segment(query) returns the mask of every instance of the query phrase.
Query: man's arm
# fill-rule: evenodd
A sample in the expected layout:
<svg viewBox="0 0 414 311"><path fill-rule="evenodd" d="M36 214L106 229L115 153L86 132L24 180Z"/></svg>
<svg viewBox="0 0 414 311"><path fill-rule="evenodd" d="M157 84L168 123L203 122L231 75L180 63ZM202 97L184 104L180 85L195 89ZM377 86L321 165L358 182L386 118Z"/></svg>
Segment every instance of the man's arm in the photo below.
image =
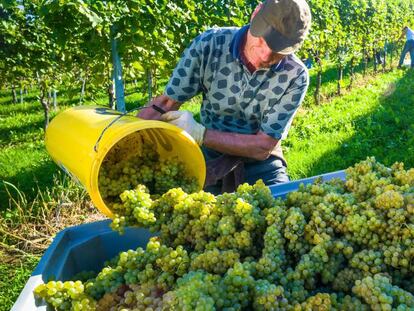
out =
<svg viewBox="0 0 414 311"><path fill-rule="evenodd" d="M256 160L264 160L268 158L279 141L260 131L256 134L243 134L224 132L215 130L207 129L204 136L204 145L207 147L226 154L244 157L252 158Z"/></svg>
<svg viewBox="0 0 414 311"><path fill-rule="evenodd" d="M269 157L279 141L286 135L296 111L302 102L307 90L308 84L308 73L305 68L296 79L291 82L291 84L282 97L276 102L266 108L261 124L260 131L255 134L244 134L230 133L207 129L204 135L204 146L218 151L227 154L252 158L258 160L264 160ZM277 105L278 109L275 108Z"/></svg>
<svg viewBox="0 0 414 311"><path fill-rule="evenodd" d="M405 30L402 30L400 37L397 39L398 41L402 39L405 35L406 34Z"/></svg>
<svg viewBox="0 0 414 311"><path fill-rule="evenodd" d="M191 135L197 143L226 154L252 158L258 160L264 160L268 158L278 142L279 141L260 131L256 134L242 134L226 132L211 129L207 129L202 125L195 121L192 114L187 111L173 111L165 113L161 116L161 120L177 126L181 128Z"/></svg>
<svg viewBox="0 0 414 311"><path fill-rule="evenodd" d="M161 116L161 113L155 109L154 110L151 106L155 105L163 110L167 112L169 111L178 110L181 104L176 101L173 99L165 95L161 95L156 97L147 104L147 108L142 109L137 115L137 117L144 119L153 120L160 120Z"/></svg>

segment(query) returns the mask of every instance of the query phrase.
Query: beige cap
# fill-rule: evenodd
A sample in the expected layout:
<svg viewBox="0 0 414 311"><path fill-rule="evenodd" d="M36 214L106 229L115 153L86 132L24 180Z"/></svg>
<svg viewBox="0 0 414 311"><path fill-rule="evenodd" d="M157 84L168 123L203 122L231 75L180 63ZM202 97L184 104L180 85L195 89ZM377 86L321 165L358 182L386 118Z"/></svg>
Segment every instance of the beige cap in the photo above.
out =
<svg viewBox="0 0 414 311"><path fill-rule="evenodd" d="M299 49L309 31L311 23L311 14L309 6L305 0L266 0L261 8L251 22L250 30L252 35L258 37L263 37L270 48L275 52L286 55L291 54Z"/></svg>

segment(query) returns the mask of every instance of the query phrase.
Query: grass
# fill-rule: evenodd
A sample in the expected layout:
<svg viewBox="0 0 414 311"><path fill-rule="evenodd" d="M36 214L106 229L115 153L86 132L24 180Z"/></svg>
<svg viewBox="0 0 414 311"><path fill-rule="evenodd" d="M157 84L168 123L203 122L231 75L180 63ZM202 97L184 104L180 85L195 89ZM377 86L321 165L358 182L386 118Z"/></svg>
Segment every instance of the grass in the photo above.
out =
<svg viewBox="0 0 414 311"><path fill-rule="evenodd" d="M24 193L11 184L6 183L6 191L15 193L11 195L10 208L0 219L0 311L10 310L39 260L51 242L56 233L69 226L99 220L104 218L94 207L90 201L84 189L75 183L62 173L54 175L53 187L38 191L34 199L28 200Z"/></svg>
<svg viewBox="0 0 414 311"><path fill-rule="evenodd" d="M23 257L19 263L12 264L4 263L0 263L1 278L0 279L0 310L5 311L10 310L11 307L16 300L19 294L31 273L37 265L38 261L38 257Z"/></svg>
<svg viewBox="0 0 414 311"><path fill-rule="evenodd" d="M0 104L0 180L5 180L14 184L30 197L35 196L37 185L51 185L53 180L53 175L57 169L45 151L43 139L44 134L43 127L43 113L38 102L34 99L30 102L26 102L23 104L11 104L9 97L2 97ZM8 207L7 196L4 187L0 187L0 211L4 211ZM9 99L9 101L4 101L5 98Z"/></svg>
<svg viewBox="0 0 414 311"><path fill-rule="evenodd" d="M365 87L358 88L346 95L332 100L327 104L300 111L295 120L287 140L283 144L289 167L290 176L294 179L302 178L345 168L369 156L375 156L377 160L388 166L397 161L403 162L409 167L414 166L414 160L412 154L414 147L414 112L412 108L414 104L414 70L396 71L379 75L375 78L368 78L364 83Z"/></svg>

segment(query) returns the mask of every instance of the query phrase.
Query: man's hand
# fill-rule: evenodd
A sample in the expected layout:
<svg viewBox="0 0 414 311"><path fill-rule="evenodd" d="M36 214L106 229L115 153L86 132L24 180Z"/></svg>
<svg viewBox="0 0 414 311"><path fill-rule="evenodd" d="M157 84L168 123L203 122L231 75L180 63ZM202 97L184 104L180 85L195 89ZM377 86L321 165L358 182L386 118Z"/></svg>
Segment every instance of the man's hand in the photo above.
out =
<svg viewBox="0 0 414 311"><path fill-rule="evenodd" d="M202 145L206 128L202 125L196 122L193 117L192 113L188 111L169 111L161 116L161 120L177 126L181 128L191 135L198 144Z"/></svg>
<svg viewBox="0 0 414 311"><path fill-rule="evenodd" d="M156 97L147 104L147 108L142 109L137 115L137 117L144 119L151 120L160 120L162 114L150 106L155 105L165 111L176 110L178 109L180 104L172 99L165 95L161 95Z"/></svg>

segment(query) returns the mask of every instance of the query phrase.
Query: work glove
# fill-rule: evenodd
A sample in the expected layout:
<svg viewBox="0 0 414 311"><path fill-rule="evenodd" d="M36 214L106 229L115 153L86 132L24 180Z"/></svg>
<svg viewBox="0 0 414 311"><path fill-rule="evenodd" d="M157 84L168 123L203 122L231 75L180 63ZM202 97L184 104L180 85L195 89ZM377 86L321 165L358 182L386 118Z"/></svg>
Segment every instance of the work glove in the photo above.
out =
<svg viewBox="0 0 414 311"><path fill-rule="evenodd" d="M204 136L206 129L204 126L195 121L192 114L188 111L169 111L161 116L161 120L169 123L179 127L191 135L198 144L201 145L203 144Z"/></svg>

